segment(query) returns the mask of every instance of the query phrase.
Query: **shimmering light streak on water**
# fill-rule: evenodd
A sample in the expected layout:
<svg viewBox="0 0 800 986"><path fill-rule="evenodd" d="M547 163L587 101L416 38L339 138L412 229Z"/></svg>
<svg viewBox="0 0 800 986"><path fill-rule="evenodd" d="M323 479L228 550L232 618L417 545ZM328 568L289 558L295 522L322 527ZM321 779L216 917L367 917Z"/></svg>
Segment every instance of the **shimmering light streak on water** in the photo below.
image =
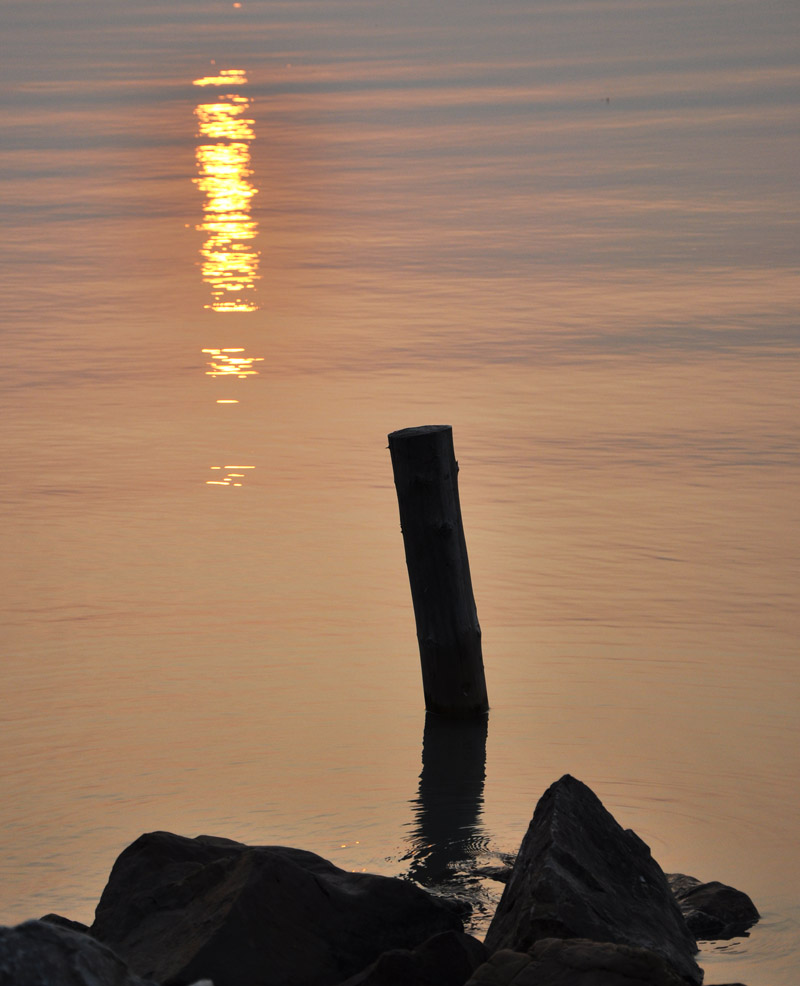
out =
<svg viewBox="0 0 800 986"><path fill-rule="evenodd" d="M252 297L258 277L259 252L252 246L258 232L258 223L251 218L251 199L258 191L250 181L250 143L255 137L253 120L244 116L252 101L247 97L229 92L220 95L216 102L199 104L194 111L199 123L198 136L217 141L213 144L197 145L196 156L199 177L193 180L206 197L203 204L204 220L197 228L208 235L201 249L203 278L212 288L212 301L209 307L216 312L252 312L258 308ZM195 85L230 86L247 84L244 72L231 70L216 76L195 80Z"/></svg>
<svg viewBox="0 0 800 986"><path fill-rule="evenodd" d="M252 364L264 361L265 357L248 357L240 355L246 351L242 348L234 349L203 349L202 352L213 357L207 364L211 369L205 371L207 376L215 377L236 377L242 379L260 374L258 370Z"/></svg>
<svg viewBox="0 0 800 986"><path fill-rule="evenodd" d="M194 80L193 85L198 86L238 86L247 84L248 80L245 71L237 69L231 69L227 70L221 70L218 74L204 77Z"/></svg>
<svg viewBox="0 0 800 986"><path fill-rule="evenodd" d="M245 474L240 472L235 472L231 471L240 469L251 470L256 466L248 465L237 465L219 466L215 465L210 467L212 471L225 473L221 479L206 480L206 485L217 486L226 486L241 487L244 483L235 481L245 479Z"/></svg>
<svg viewBox="0 0 800 986"><path fill-rule="evenodd" d="M249 100L244 97L233 96L228 98L228 102L222 102L214 104L202 104L197 107L196 114L200 123L199 136L215 139L227 138L235 140L248 141L254 139L255 135L252 127L253 119L238 118L249 106Z"/></svg>

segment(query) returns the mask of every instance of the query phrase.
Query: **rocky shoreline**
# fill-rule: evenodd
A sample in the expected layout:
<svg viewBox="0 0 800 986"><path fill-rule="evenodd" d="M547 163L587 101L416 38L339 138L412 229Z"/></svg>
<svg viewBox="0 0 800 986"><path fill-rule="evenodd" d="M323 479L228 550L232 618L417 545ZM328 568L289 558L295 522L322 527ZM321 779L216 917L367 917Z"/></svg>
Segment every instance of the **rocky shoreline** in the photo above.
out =
<svg viewBox="0 0 800 986"><path fill-rule="evenodd" d="M163 832L144 834L121 853L113 868L90 928L54 914L0 931L0 986L275 986L700 986L704 974L695 961L697 942L744 935L760 915L743 892L681 874L665 875L645 844L630 830L623 830L586 785L566 774L540 798L484 942L464 933L460 908L407 880L345 871L312 852L284 847L253 847L209 835L191 839Z"/></svg>

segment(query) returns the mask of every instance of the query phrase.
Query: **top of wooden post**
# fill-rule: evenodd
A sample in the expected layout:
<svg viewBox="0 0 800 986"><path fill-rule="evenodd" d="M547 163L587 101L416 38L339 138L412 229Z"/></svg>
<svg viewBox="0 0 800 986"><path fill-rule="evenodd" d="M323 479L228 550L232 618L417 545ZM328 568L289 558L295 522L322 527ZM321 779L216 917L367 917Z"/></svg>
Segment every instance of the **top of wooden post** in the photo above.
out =
<svg viewBox="0 0 800 986"><path fill-rule="evenodd" d="M400 439L407 439L439 432L448 431L452 431L452 425L422 425L424 426L410 427L391 432L388 436L390 441Z"/></svg>

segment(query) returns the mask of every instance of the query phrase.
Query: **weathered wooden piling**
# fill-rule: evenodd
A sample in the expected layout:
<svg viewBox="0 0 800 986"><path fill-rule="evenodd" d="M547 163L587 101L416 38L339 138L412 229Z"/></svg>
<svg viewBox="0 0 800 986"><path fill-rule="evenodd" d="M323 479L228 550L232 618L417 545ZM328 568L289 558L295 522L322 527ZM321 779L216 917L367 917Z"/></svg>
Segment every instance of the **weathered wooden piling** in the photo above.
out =
<svg viewBox="0 0 800 986"><path fill-rule="evenodd" d="M481 649L481 633L474 600L457 484L458 465L455 459L451 425L430 425L394 431L388 436L418 638L426 709L430 712L454 716L480 715L489 710Z"/></svg>

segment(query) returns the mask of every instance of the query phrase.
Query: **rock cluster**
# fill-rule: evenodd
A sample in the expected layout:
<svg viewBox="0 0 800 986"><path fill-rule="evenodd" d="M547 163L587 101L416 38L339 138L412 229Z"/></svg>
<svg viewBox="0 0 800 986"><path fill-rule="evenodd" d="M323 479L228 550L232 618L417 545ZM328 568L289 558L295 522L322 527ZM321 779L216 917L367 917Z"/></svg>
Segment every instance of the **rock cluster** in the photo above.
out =
<svg viewBox="0 0 800 986"><path fill-rule="evenodd" d="M624 831L587 786L567 775L551 786L540 799L485 940L489 950L510 949L526 953L541 938L581 938L649 949L663 957L687 982L699 984L703 976L694 959L698 945L685 923L664 874L643 841L630 830Z"/></svg>
<svg viewBox="0 0 800 986"><path fill-rule="evenodd" d="M566 774L539 801L484 943L464 933L457 908L406 880L346 872L311 852L283 847L252 847L208 835L190 839L159 831L139 837L116 861L90 928L52 914L13 928L0 928L0 986L212 986L301 986L661 986L700 986L703 974L695 962L696 940L742 934L759 917L750 899L736 890L673 873L669 881L636 834L622 829L587 786Z"/></svg>

